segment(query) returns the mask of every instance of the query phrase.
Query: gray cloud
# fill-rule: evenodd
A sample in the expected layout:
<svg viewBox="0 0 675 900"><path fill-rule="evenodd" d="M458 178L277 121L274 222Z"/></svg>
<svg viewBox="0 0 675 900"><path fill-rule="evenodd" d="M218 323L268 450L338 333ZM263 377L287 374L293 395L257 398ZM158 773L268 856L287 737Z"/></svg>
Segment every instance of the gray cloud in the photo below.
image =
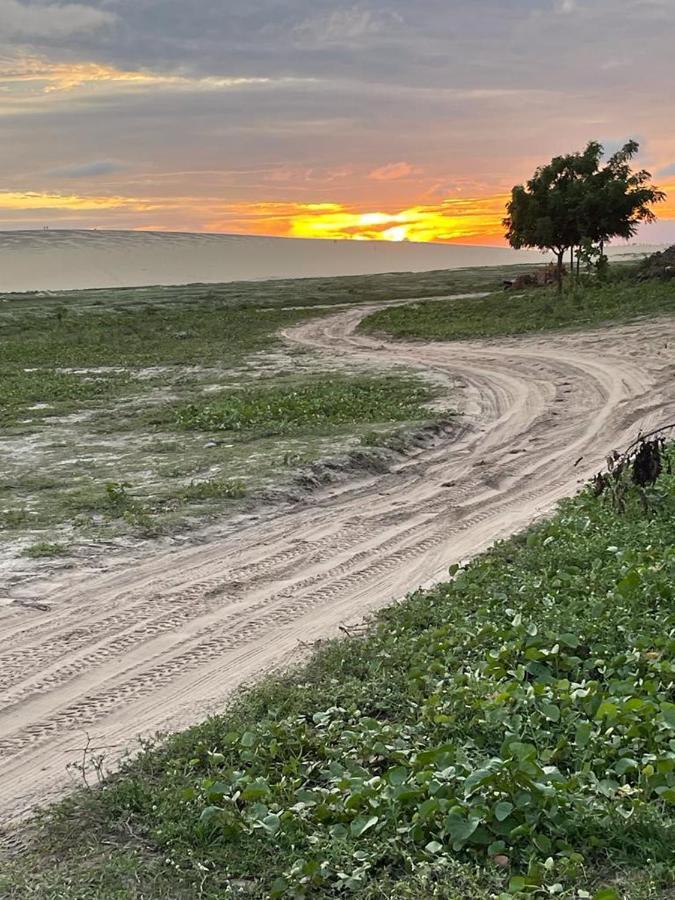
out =
<svg viewBox="0 0 675 900"><path fill-rule="evenodd" d="M0 0L0 33L5 40L16 38L24 40L41 40L55 38L59 39L80 33L92 31L115 21L115 15L109 11L75 3L39 5L19 2L19 0Z"/></svg>
<svg viewBox="0 0 675 900"><path fill-rule="evenodd" d="M394 34L405 25L403 16L397 12L381 8L370 9L359 5L345 8L335 9L312 16L295 26L292 33L300 44L354 47L372 43L374 39L390 34Z"/></svg>
<svg viewBox="0 0 675 900"><path fill-rule="evenodd" d="M93 59L121 67L182 74L280 78L288 76L332 81L355 79L400 87L512 89L538 87L570 91L586 89L590 85L616 89L646 90L674 81L672 43L675 36L675 4L670 0L524 0L509 5L500 0L419 0L413 5L405 0L358 0L352 3L332 0L203 0L190 4L182 0L88 0L88 9L116 18L107 28L72 35L67 41L57 36L34 43L65 59ZM637 69L650 72L650 79L634 77ZM35 0L24 0L27 9L36 10Z"/></svg>
<svg viewBox="0 0 675 900"><path fill-rule="evenodd" d="M97 160L81 164L69 165L49 170L46 174L49 176L77 179L82 178L88 178L115 173L122 171L127 167L123 164L112 160Z"/></svg>
<svg viewBox="0 0 675 900"><path fill-rule="evenodd" d="M674 173L668 163L675 158L675 97L669 88L675 81L675 1L665 0L452 0L233 0L83 0L82 4L57 4L52 0L0 0L0 58L12 52L66 65L86 62L185 78L179 83L104 82L44 93L41 84L12 83L0 96L3 136L0 146L0 170L7 185L26 189L55 190L62 178L87 178L121 194L158 191L187 196L214 189L227 199L355 200L378 205L394 194L412 205L441 184L443 194L474 184L485 192L505 189L555 153L581 148L589 138L643 136L642 162L664 178ZM410 178L368 178L369 174L402 159L412 169ZM227 76L270 80L266 83L221 87L197 80ZM12 41L7 38L8 9L26 14L19 39L16 16ZM116 158L128 160L128 169L110 168ZM348 167L350 178L333 177Z"/></svg>

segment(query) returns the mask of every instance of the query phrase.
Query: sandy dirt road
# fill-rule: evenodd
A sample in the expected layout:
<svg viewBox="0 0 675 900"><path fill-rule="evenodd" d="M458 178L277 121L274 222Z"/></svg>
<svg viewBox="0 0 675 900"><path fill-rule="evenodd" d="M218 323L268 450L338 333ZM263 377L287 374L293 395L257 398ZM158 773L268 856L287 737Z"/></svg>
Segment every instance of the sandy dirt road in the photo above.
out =
<svg viewBox="0 0 675 900"><path fill-rule="evenodd" d="M307 502L269 515L226 538L133 561L115 558L104 571L73 571L29 586L37 606L10 604L0 607L0 811L5 824L56 795L70 783L65 764L79 759L87 736L113 760L141 734L185 726L218 709L237 686L276 665L297 659L303 644L337 633L339 623L350 623L424 583L443 578L449 564L466 559L544 513L598 469L609 450L626 445L638 431L675 418L675 318L579 334L548 335L501 341L436 344L390 344L354 333L364 309L355 309L292 329L286 338L332 355L409 364L458 381L457 404L465 412L455 438L408 458L393 472L321 490Z"/></svg>

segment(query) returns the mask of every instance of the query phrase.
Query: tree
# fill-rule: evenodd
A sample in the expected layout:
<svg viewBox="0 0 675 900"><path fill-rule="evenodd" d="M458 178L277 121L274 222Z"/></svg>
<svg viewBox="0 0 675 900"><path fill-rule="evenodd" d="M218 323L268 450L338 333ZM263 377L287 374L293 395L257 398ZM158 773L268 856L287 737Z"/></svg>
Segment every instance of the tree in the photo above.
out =
<svg viewBox="0 0 675 900"><path fill-rule="evenodd" d="M639 143L631 140L609 158L608 162L589 175L585 197L580 210L580 227L584 238L599 249L599 258L601 265L604 257L604 244L614 237L628 239L634 236L640 223L654 221L656 217L651 207L665 199L666 195L651 184L651 174L645 170L633 171L630 164L639 150Z"/></svg>
<svg viewBox="0 0 675 900"><path fill-rule="evenodd" d="M639 223L654 220L652 205L664 199L666 195L650 184L651 175L644 170L633 172L630 163L640 146L631 140L602 166L604 148L597 142L591 140L583 152L554 157L549 164L538 168L526 185L516 185L513 189L504 224L508 241L515 248L532 247L553 252L557 259L558 289L562 290L563 259L567 250L599 247L600 262L604 259L604 243L613 237L633 237Z"/></svg>

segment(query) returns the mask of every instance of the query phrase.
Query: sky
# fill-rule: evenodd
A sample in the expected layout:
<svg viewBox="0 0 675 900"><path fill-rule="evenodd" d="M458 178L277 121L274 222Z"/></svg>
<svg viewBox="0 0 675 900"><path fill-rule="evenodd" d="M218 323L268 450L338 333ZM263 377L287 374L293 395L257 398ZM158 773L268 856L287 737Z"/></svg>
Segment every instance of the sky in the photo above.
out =
<svg viewBox="0 0 675 900"><path fill-rule="evenodd" d="M641 142L640 162L671 197L657 209L661 221L640 231L639 240L656 243L675 240L675 0L345 0L0 0L0 228L106 228L244 233L300 237L402 240L495 244L503 242L501 221L510 189L555 155L581 149L593 138L612 151L631 137Z"/></svg>

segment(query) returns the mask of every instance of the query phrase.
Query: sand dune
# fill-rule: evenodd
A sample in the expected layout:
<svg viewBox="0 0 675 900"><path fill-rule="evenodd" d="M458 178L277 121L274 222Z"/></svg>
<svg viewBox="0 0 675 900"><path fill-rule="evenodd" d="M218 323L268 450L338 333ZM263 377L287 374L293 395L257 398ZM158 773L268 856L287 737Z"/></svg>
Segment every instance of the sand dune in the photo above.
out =
<svg viewBox="0 0 675 900"><path fill-rule="evenodd" d="M292 239L233 235L114 231L48 231L0 232L0 292L154 285L169 285L301 277L353 275L401 271L419 271L542 261L541 253L480 246Z"/></svg>

